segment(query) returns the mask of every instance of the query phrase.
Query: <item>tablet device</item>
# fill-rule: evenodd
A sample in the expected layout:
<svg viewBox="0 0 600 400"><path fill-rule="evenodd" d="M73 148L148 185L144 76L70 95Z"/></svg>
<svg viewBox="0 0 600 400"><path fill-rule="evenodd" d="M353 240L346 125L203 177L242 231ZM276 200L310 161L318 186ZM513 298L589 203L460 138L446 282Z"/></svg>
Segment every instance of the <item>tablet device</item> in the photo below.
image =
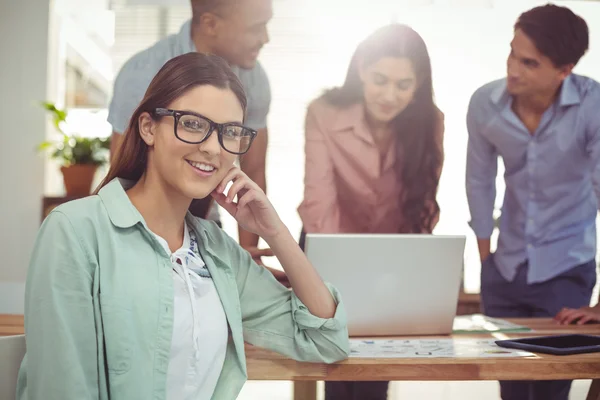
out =
<svg viewBox="0 0 600 400"><path fill-rule="evenodd" d="M517 349L533 352L557 355L565 355L587 353L600 352L600 336L585 335L579 334L570 334L568 335L563 335L525 338L512 340L502 340L496 341L496 344L501 347Z"/></svg>

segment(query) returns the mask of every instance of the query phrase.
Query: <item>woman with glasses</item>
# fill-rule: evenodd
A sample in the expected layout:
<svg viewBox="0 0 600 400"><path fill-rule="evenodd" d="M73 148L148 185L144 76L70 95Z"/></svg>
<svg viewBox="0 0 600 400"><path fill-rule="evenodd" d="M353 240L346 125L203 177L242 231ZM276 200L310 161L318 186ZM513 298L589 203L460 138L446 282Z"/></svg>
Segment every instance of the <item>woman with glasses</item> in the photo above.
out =
<svg viewBox="0 0 600 400"><path fill-rule="evenodd" d="M299 213L304 226L301 246L307 233L431 233L438 220L439 212L436 196L443 160L443 116L434 103L430 60L424 40L409 26L394 24L379 29L362 42L353 55L344 84L325 93L309 105L305 128L305 181L304 198L299 208ZM388 382L326 382L326 399L386 399Z"/></svg>
<svg viewBox="0 0 600 400"><path fill-rule="evenodd" d="M337 290L323 283L294 240L262 190L234 165L237 157L248 151L257 133L243 125L246 98L240 82L222 59L191 52L168 61L154 78L128 126L118 157L95 195L59 206L47 217L37 237L27 279L25 320L27 351L19 376L18 399L159 399L235 399L247 377L243 342L265 347L298 360L331 363L347 357L349 346L344 311ZM281 262L293 289L287 291L267 270L255 264L250 255L212 222L195 218L187 211L193 199L210 196L236 219L240 225L264 238Z"/></svg>

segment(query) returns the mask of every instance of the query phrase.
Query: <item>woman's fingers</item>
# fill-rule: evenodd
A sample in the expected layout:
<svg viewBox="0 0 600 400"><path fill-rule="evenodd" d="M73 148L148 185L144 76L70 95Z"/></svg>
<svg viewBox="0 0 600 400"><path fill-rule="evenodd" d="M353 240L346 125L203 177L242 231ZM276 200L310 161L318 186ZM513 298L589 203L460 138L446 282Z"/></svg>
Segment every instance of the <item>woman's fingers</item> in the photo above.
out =
<svg viewBox="0 0 600 400"><path fill-rule="evenodd" d="M249 202L256 200L257 196L256 192L251 190L247 190L242 196L238 198L238 208L242 208L246 206Z"/></svg>
<svg viewBox="0 0 600 400"><path fill-rule="evenodd" d="M252 189L261 190L253 181L249 179L245 173L235 166L227 174L215 190L218 193L223 193L230 181L233 182L226 195L226 201L229 203L233 203L237 194L239 200L244 193L245 190L254 190Z"/></svg>
<svg viewBox="0 0 600 400"><path fill-rule="evenodd" d="M230 181L235 181L237 177L243 174L243 173L239 168L235 167L232 167L228 172L215 189L216 193L224 193L225 190Z"/></svg>
<svg viewBox="0 0 600 400"><path fill-rule="evenodd" d="M238 203L245 192L244 189L249 190L251 186L249 179L240 176L235 178L236 179L229 189L227 195L227 202L232 203L238 194Z"/></svg>
<svg viewBox="0 0 600 400"><path fill-rule="evenodd" d="M211 195L216 202L230 214L233 216L235 216L237 208L237 205L232 203L228 203L227 200L227 196L222 193L219 193L215 191L214 190L211 194Z"/></svg>

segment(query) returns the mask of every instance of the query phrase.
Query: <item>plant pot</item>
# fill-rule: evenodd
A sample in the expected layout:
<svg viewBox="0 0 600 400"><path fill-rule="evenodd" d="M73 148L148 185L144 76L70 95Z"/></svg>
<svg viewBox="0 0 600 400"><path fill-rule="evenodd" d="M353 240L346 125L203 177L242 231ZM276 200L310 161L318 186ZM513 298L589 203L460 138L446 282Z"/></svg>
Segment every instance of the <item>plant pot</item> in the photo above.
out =
<svg viewBox="0 0 600 400"><path fill-rule="evenodd" d="M88 196L90 193L97 166L89 164L74 164L67 167L63 166L61 169L67 196L75 196L79 197Z"/></svg>

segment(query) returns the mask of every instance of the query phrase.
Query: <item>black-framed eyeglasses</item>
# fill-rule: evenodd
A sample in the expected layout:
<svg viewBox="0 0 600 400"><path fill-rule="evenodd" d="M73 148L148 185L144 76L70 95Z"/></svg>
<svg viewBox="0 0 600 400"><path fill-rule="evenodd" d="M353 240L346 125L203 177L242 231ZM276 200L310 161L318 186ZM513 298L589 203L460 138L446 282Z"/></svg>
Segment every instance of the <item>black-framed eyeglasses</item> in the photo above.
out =
<svg viewBox="0 0 600 400"><path fill-rule="evenodd" d="M257 134L257 131L234 122L230 123L219 124L200 114L189 111L182 111L163 108L155 108L155 116L172 116L174 119L174 133L177 138L182 141L189 144L199 144L207 140L214 131L217 131L219 143L223 149L230 153L238 155L244 154L249 150L251 145Z"/></svg>

